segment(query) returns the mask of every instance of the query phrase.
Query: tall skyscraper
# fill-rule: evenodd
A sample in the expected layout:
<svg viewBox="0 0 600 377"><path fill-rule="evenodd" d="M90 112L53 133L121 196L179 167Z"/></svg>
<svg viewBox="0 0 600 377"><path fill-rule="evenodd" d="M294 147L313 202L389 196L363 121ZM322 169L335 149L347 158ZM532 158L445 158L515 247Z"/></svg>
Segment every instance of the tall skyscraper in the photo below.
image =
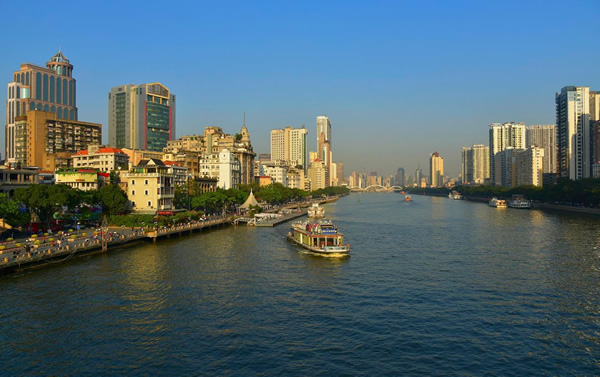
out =
<svg viewBox="0 0 600 377"><path fill-rule="evenodd" d="M443 159L437 151L430 155L430 171L431 187L438 187L443 186L444 168L444 163Z"/></svg>
<svg viewBox="0 0 600 377"><path fill-rule="evenodd" d="M422 173L422 169L418 168L417 168L415 172L415 183L418 187L419 186L422 179L423 178Z"/></svg>
<svg viewBox="0 0 600 377"><path fill-rule="evenodd" d="M517 149L526 149L526 127L524 123L507 122L503 124L495 123L491 124L489 132L490 173L490 177L493 185L501 185L500 181L496 178L501 176L496 173L496 162L495 155L509 147Z"/></svg>
<svg viewBox="0 0 600 377"><path fill-rule="evenodd" d="M271 159L274 161L281 161L286 160L286 150L285 135L285 131L281 129L273 129L270 134L271 138L270 149Z"/></svg>
<svg viewBox="0 0 600 377"><path fill-rule="evenodd" d="M273 161L284 161L291 165L298 166L302 166L305 171L308 167L307 160L307 138L308 130L304 127L297 129L291 127L287 127L284 129L279 129L271 130L271 157Z"/></svg>
<svg viewBox="0 0 600 377"><path fill-rule="evenodd" d="M167 141L176 139L175 95L170 90L159 82L137 85L129 84L112 88L109 94L108 108L109 116L109 144L118 148L143 149L153 151L160 151L167 146Z"/></svg>
<svg viewBox="0 0 600 377"><path fill-rule="evenodd" d="M592 176L592 164L593 160L592 149L593 142L591 126L600 116L600 106L597 92L590 92L589 87L566 86L562 88L560 93L556 93L556 119L558 151L558 172L560 177L576 180Z"/></svg>
<svg viewBox="0 0 600 377"><path fill-rule="evenodd" d="M395 179L395 185L404 187L405 185L405 172L403 167L397 169L397 173Z"/></svg>
<svg viewBox="0 0 600 377"><path fill-rule="evenodd" d="M331 122L327 116L317 116L317 150L319 154L319 158L324 162L326 168L327 174L326 181L328 186L331 186L332 182L331 181L332 173L331 175L332 152L332 145Z"/></svg>
<svg viewBox="0 0 600 377"><path fill-rule="evenodd" d="M320 145L320 136L322 132L324 135L324 141L329 142L329 143L331 147L331 124L329 118L326 116L318 116L317 119L317 133L316 137L317 137L318 148L319 152L321 150Z"/></svg>
<svg viewBox="0 0 600 377"><path fill-rule="evenodd" d="M15 127L15 118L21 115L25 115L28 110L37 110L56 114L57 119L62 119L75 121L79 119L76 104L76 83L72 76L73 66L60 50L56 55L52 56L46 64L45 68L28 63L21 64L20 70L13 73L13 81L8 84L8 97L6 109L6 133L5 137L6 147L6 159L10 162L16 162Z"/></svg>
<svg viewBox="0 0 600 377"><path fill-rule="evenodd" d="M461 169L462 184L484 184L486 180L490 177L489 168L490 165L489 160L490 156L489 147L480 144L462 148Z"/></svg>
<svg viewBox="0 0 600 377"><path fill-rule="evenodd" d="M557 151L558 153L556 126L554 125L532 125L527 128L527 140L526 147L536 146L544 149L543 161L542 165L543 173L557 173Z"/></svg>

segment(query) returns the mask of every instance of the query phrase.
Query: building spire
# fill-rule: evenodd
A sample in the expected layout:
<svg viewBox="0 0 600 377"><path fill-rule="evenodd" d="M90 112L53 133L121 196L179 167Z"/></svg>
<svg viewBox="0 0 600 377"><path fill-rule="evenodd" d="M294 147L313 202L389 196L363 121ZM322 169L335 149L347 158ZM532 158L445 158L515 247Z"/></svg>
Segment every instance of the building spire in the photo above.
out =
<svg viewBox="0 0 600 377"><path fill-rule="evenodd" d="M246 126L245 121L245 112L242 114L244 114L243 117L243 126L245 127Z"/></svg>

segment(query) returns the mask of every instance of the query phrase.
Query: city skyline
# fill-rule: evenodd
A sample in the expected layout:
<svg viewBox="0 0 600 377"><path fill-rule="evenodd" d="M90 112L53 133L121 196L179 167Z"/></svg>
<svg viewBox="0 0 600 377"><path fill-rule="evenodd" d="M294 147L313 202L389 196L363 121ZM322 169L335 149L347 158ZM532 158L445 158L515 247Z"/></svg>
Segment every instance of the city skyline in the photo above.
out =
<svg viewBox="0 0 600 377"><path fill-rule="evenodd" d="M568 5L553 1L540 4L505 3L501 4L441 3L434 7L416 4L368 3L346 4L343 9L314 2L281 5L274 3L223 5L191 5L188 13L175 8L160 15L168 23L179 40L173 44L171 35L157 35L150 51L145 41L119 39L118 31L105 28L107 24L127 22L130 11L149 18L159 15L136 4L75 5L61 9L48 9L43 19L32 16L30 26L21 37L29 42L22 44L9 43L11 36L5 33L1 40L12 48L0 64L0 71L6 85L23 62L41 66L61 48L75 68L73 76L77 81L77 112L80 119L103 124L104 142L108 142L107 92L117 85L159 81L178 95L176 137L201 133L205 126L217 126L231 132L240 128L245 110L256 153L268 153L270 129L307 126L309 151L316 151L315 117L327 114L335 128L335 161L344 161L346 172L378 170L384 177L403 167L408 174L426 166L430 151L438 150L445 159L446 176L458 177L461 147L487 143L490 123L555 124L555 93L565 86L589 86L591 90L600 88L595 42L599 27L592 22L576 22L579 14L598 14L600 6L593 1ZM77 33L45 33L46 20L68 17ZM569 54L557 54L556 45L568 46L567 51L583 51L584 59L573 60ZM527 27L527 32L496 27L507 19ZM18 14L17 3L1 3L0 14ZM3 17L7 30L21 29L17 17ZM578 38L569 38L572 33L557 33L557 24L561 30L579 29ZM313 30L306 22L325 23L329 27ZM7 91L0 91L0 101L7 103ZM324 50L328 59L313 58Z"/></svg>

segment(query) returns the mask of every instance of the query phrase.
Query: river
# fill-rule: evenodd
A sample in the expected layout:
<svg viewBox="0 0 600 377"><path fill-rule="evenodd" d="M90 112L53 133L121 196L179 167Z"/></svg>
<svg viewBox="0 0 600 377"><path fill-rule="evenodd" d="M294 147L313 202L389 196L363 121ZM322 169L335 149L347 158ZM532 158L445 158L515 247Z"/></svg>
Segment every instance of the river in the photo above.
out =
<svg viewBox="0 0 600 377"><path fill-rule="evenodd" d="M495 209L481 203L414 195L411 203L404 202L401 194L353 194L325 206L327 216L334 219L352 247L351 258L338 260L312 256L286 241L287 223L274 228L231 227L153 243L144 243L103 254L77 258L67 263L0 278L0 375L254 375L277 376L336 375L451 375L455 374L550 375L592 375L600 373L600 219L534 210Z"/></svg>

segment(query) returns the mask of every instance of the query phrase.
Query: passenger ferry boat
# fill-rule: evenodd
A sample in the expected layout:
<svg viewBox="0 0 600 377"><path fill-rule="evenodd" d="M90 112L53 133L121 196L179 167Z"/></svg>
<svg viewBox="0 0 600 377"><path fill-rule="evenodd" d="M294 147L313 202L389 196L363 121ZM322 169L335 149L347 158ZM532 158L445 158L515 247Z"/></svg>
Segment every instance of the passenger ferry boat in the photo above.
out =
<svg viewBox="0 0 600 377"><path fill-rule="evenodd" d="M311 207L308 208L308 217L313 219L324 218L325 216L325 211L323 207L322 207L317 203L313 203Z"/></svg>
<svg viewBox="0 0 600 377"><path fill-rule="evenodd" d="M507 206L506 200L500 199L496 199L498 198L494 197L489 201L489 205L490 207L501 208L506 208Z"/></svg>
<svg viewBox="0 0 600 377"><path fill-rule="evenodd" d="M404 200L405 202L409 202L412 201L411 195L405 195Z"/></svg>
<svg viewBox="0 0 600 377"><path fill-rule="evenodd" d="M529 209L533 206L531 206L531 201L525 199L523 195L518 194L514 194L511 200L508 201L508 207L512 208L521 209Z"/></svg>
<svg viewBox="0 0 600 377"><path fill-rule="evenodd" d="M449 199L458 200L462 200L463 198L463 197L459 192L455 191L451 191L448 195Z"/></svg>
<svg viewBox="0 0 600 377"><path fill-rule="evenodd" d="M316 254L334 257L341 257L349 255L350 247L348 244L344 244L344 238L343 234L339 232L337 227L329 220L321 219L323 220L305 220L292 223L292 228L287 237L291 241Z"/></svg>

